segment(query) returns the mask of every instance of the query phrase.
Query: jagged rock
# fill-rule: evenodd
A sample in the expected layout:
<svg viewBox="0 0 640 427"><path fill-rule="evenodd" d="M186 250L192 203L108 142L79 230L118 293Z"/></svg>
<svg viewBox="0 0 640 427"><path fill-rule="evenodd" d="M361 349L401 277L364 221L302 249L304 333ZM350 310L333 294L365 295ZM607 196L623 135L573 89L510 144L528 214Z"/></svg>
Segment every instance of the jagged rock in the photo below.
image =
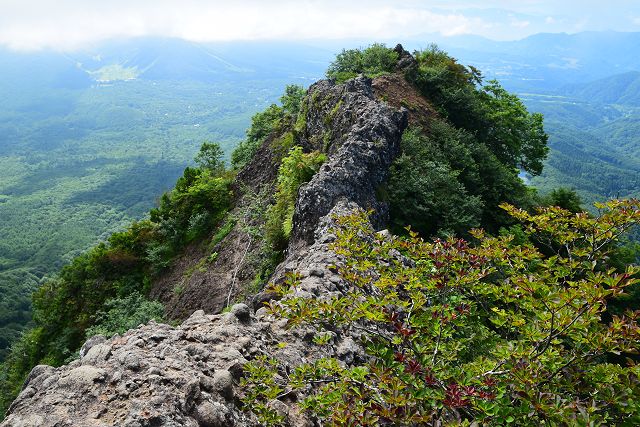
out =
<svg viewBox="0 0 640 427"><path fill-rule="evenodd" d="M229 411L225 406L217 402L211 403L209 402L205 402L197 407L197 418L201 426L206 427L218 427L233 426L233 424L227 420L227 418Z"/></svg>
<svg viewBox="0 0 640 427"><path fill-rule="evenodd" d="M103 343L92 346L86 353L84 356L81 356L81 362L84 364L94 364L99 361L108 359L111 354L111 347L106 344Z"/></svg>
<svg viewBox="0 0 640 427"><path fill-rule="evenodd" d="M350 337L346 337L337 347L337 357L342 361L348 365L352 364L356 359L364 359L364 353L359 345Z"/></svg>
<svg viewBox="0 0 640 427"><path fill-rule="evenodd" d="M226 370L219 370L214 373L212 388L216 391L227 400L229 401L233 399L233 378L230 372Z"/></svg>
<svg viewBox="0 0 640 427"><path fill-rule="evenodd" d="M72 370L60 378L58 385L62 388L67 388L75 391L84 388L88 388L92 387L94 382L101 382L105 380L107 374L105 370L91 366L82 366Z"/></svg>
<svg viewBox="0 0 640 427"><path fill-rule="evenodd" d="M393 50L398 54L398 62L396 68L401 71L406 71L406 70L417 66L417 62L415 58L409 52L405 50L401 44L397 44Z"/></svg>
<svg viewBox="0 0 640 427"><path fill-rule="evenodd" d="M324 347L312 346L313 331L304 328L288 329L286 320L264 316L259 319L244 305L235 305L230 312L222 315L208 315L198 312L175 328L154 323L138 328L94 346L82 360L82 365L56 368L39 366L33 369L26 387L11 408L2 426L42 425L97 426L113 425L132 426L172 425L179 426L254 426L257 421L236 406L236 399L242 395L239 382L244 364L256 354L271 354L289 369L302 363L333 355L347 362L364 354L353 339L348 337ZM329 249L328 244L317 241L305 251L305 256L294 262L293 268L301 270L321 269L326 272L323 278L311 275L300 282L300 288L309 292L319 288L322 295L328 295L333 284L328 278L329 266L341 262ZM324 218L319 221L318 235L331 229L334 215L346 214L360 208L355 204L342 201ZM273 404L283 410L291 426L313 425L288 401ZM110 357L92 357L106 353L110 348ZM162 330L163 340L153 338Z"/></svg>
<svg viewBox="0 0 640 427"><path fill-rule="evenodd" d="M337 86L328 81L322 81L310 87L310 103L314 98L326 103L329 112L311 108L307 122L307 134L321 135L331 132L329 151L332 155L310 182L302 187L298 196L293 219L293 229L290 240L289 252L293 253L314 241L314 235L319 219L323 217L341 200L356 202L362 208L375 210L374 220L382 223L387 214L387 206L376 199L376 190L386 179L389 167L399 152L401 136L409 121L406 110L399 111L375 99L370 78L360 77ZM329 115L332 121L325 119Z"/></svg>
<svg viewBox="0 0 640 427"><path fill-rule="evenodd" d="M336 357L348 364L365 357L357 336L344 336L334 333L326 346L313 346L314 330L307 328L289 328L286 321L269 315L262 305L277 296L264 293L255 297L251 304L256 314L245 304L235 304L228 313L213 315L197 310L177 328L153 322L107 340L102 337L93 337L85 343L77 361L58 368L38 366L30 374L20 395L11 406L2 427L37 426L255 426L258 421L237 406L244 393L239 386L245 364L260 354L273 355L288 373L297 365L324 357ZM277 269L273 279L278 280L288 271L305 272L297 288L298 295L310 298L327 298L344 285L335 267L343 262L329 247L336 237L331 231L335 224L335 217L372 208L378 221L385 217L387 207L376 199L376 189L386 178L388 167L398 153L401 135L407 124L407 111L396 109L375 96L370 79L361 77L340 85L323 80L310 88L307 107L306 127L301 137L306 149L321 148L330 155L328 160L310 182L300 190L295 210L292 236L286 259ZM295 403L297 396L286 396L269 404L285 417L288 426L317 426L303 415Z"/></svg>
<svg viewBox="0 0 640 427"><path fill-rule="evenodd" d="M42 382L54 372L54 368L50 366L46 365L37 365L32 369L30 373L25 380L23 385L23 389L33 383L38 382Z"/></svg>
<svg viewBox="0 0 640 427"><path fill-rule="evenodd" d="M235 304L231 309L231 313L236 316L237 319L243 322L245 322L249 320L250 315L250 311L249 307L245 304L240 303L242 304Z"/></svg>
<svg viewBox="0 0 640 427"><path fill-rule="evenodd" d="M259 292L258 294L254 295L251 301L252 306L254 310L258 310L263 307L267 303L270 301L279 299L279 294L272 292L267 291L263 292Z"/></svg>
<svg viewBox="0 0 640 427"><path fill-rule="evenodd" d="M107 339L103 336L101 335L97 335L90 338L84 343L79 352L80 358L84 357L91 348L96 345L104 343Z"/></svg>

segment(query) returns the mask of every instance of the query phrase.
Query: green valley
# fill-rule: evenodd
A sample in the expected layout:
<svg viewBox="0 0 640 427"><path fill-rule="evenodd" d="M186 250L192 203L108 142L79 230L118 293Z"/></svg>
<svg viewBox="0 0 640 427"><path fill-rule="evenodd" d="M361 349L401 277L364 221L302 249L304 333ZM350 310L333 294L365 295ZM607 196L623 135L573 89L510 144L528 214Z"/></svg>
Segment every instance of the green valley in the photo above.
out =
<svg viewBox="0 0 640 427"><path fill-rule="evenodd" d="M640 109L636 106L640 99L635 91L638 79L629 79L629 73L584 85L565 87L552 96L543 94L522 94L529 108L543 113L545 117L545 127L550 136L551 153L542 174L530 182L544 193L560 186L574 188L581 196L587 208L595 202L611 198L640 197L640 132Z"/></svg>

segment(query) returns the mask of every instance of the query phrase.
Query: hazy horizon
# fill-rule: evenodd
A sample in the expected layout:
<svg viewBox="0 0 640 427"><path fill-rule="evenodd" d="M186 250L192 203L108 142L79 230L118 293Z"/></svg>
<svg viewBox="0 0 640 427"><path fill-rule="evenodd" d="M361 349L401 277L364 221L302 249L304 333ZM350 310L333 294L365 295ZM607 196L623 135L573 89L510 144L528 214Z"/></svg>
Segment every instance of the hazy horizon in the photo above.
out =
<svg viewBox="0 0 640 427"><path fill-rule="evenodd" d="M229 2L194 0L175 0L139 1L112 0L107 3L94 0L0 0L0 45L18 51L49 49L68 51L80 49L115 38L154 37L176 38L202 42L257 40L303 41L308 40L379 39L405 39L428 34L438 34L444 37L466 35L482 36L497 41L521 39L537 33L576 33L586 31L609 31L631 32L640 31L640 3L622 0L604 3L597 1L577 1L523 0L516 4L502 0L464 1L426 1L408 0L403 2L378 0L367 1L357 0L344 4L337 1L290 0L263 2L252 0Z"/></svg>

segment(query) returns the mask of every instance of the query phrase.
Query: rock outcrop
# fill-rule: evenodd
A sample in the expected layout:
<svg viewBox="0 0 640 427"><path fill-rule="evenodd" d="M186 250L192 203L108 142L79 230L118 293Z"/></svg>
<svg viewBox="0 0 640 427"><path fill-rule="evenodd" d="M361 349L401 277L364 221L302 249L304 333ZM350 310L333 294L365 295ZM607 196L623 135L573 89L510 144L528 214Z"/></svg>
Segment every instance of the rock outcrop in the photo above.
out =
<svg viewBox="0 0 640 427"><path fill-rule="evenodd" d="M177 328L153 322L107 340L100 337L90 338L81 351L79 359L59 368L36 366L26 381L21 393L10 408L2 427L41 426L248 426L257 422L239 408L243 390L238 386L244 364L261 354L270 354L288 368L323 357L334 356L348 364L365 356L353 336L337 336L319 355L317 346L311 345L314 335L312 330L286 327L286 320L269 317L261 304L270 296L258 295L252 307L236 303L228 313L211 315L198 310ZM390 165L399 150L400 138L407 124L407 111L394 108L375 96L370 79L360 77L341 86L329 81L321 81L310 88L305 109L305 127L299 138L306 149L321 149L329 155L328 160L310 182L300 190L295 210L293 231L287 258L277 270L276 275L295 270L303 278L296 290L298 296L318 299L338 291L341 281L333 267L342 261L328 248L334 237L330 231L336 215L344 215L359 209L374 209L378 221L386 215L385 205L376 199L377 188L385 179ZM276 403L290 426L310 426L314 424L298 412L294 396L287 395ZM211 291L226 292L229 285L223 283ZM273 178L270 171L264 175Z"/></svg>
<svg viewBox="0 0 640 427"><path fill-rule="evenodd" d="M353 201L363 208L374 210L373 220L378 224L384 223L387 217L387 205L376 199L376 192L385 179L389 166L399 151L401 135L407 124L408 113L404 106L380 99L395 100L399 95L383 91L407 89L405 86L376 84L376 80L360 77L341 85L324 79L311 86L301 111L302 116L296 125L296 141L307 151L318 150L328 154L328 160L310 182L300 190L294 218L294 224L289 246L287 262L296 257L313 242L313 235L320 218L327 214L338 200ZM280 161L285 152L277 146L280 135L271 134L237 177L236 190L237 196L236 207L229 216L239 219L229 234L214 248L196 244L189 247L152 286L151 297L164 303L170 319L185 320L194 310L201 309L208 313L220 312L230 301L238 298L252 282L260 266L261 242L253 237L246 230L259 228L261 224L244 222L248 210L265 210L274 189ZM402 75L384 76L385 81L404 82ZM215 261L207 261L213 251L217 252ZM259 199L264 206L249 208Z"/></svg>
<svg viewBox="0 0 640 427"><path fill-rule="evenodd" d="M82 347L80 359L60 368L40 365L34 368L25 383L22 392L10 408L2 427L45 426L67 427L104 426L143 427L160 426L250 426L257 425L250 415L241 411L239 403L242 393L239 382L244 364L258 355L270 354L284 366L291 367L332 355L349 364L365 356L356 342L357 337L345 336L336 337L330 345L319 347L311 344L315 333L305 328L287 328L287 321L268 316L264 307L254 312L246 304L235 304L227 313L210 316L199 310L177 327L152 322L107 340L101 337L93 337ZM330 232L334 216L344 215L359 209L357 205L341 202L320 221L316 240L299 259L287 266L301 275L301 282L297 289L297 296L320 297L336 292L341 280L333 267L341 261L328 247L334 238ZM314 425L298 412L291 395L281 402L281 410L291 426L309 426Z"/></svg>
<svg viewBox="0 0 640 427"><path fill-rule="evenodd" d="M328 111L311 106L307 121L307 133L314 136L331 134L326 140L327 147L323 149L332 154L329 159L307 185L303 186L300 190L295 210L289 252L296 252L299 247L312 242L319 219L327 214L339 200L351 201L366 209L373 209L376 214L374 220L382 223L387 214L386 205L376 199L376 190L386 179L389 167L399 152L401 135L407 125L408 116L405 110L399 111L376 99L370 78L360 77L337 86L328 81L322 81L309 88L309 102L327 106Z"/></svg>

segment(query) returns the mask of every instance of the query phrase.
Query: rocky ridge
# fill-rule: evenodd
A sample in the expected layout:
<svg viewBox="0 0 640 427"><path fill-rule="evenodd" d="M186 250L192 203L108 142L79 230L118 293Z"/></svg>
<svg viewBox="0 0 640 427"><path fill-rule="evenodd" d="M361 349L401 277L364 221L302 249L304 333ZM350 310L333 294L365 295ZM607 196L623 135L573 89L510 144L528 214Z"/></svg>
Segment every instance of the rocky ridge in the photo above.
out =
<svg viewBox="0 0 640 427"><path fill-rule="evenodd" d="M407 114L401 106L394 106L380 100L384 94L373 90L376 82L362 76L341 85L324 79L309 87L296 129L296 142L307 151L317 150L327 154L328 159L310 183L300 189L288 254L296 258L303 249L313 242L313 234L319 220L341 199L354 201L364 208L375 210L374 220L378 223L383 223L387 215L386 205L376 200L376 190L386 177L389 165L398 152L401 134L407 124ZM215 248L197 247L188 248L169 271L165 272L152 286L151 297L164 303L171 319L184 320L197 308L209 313L219 312L227 305L227 301L239 298L253 280L260 263L260 242L247 232L247 228L260 228L260 224L251 219L247 225L244 220L249 209L265 211L274 190L280 161L285 153L277 144L281 135L272 134L266 140L249 163L238 174L235 187L237 198L235 208L229 216L238 219L231 232ZM204 269L198 266L209 257L212 249L217 253L217 258ZM257 209L248 207L258 199L264 205ZM398 81L405 81L402 75L386 76Z"/></svg>
<svg viewBox="0 0 640 427"><path fill-rule="evenodd" d="M1 426L189 426L256 426L255 420L239 409L242 390L239 385L243 364L261 354L270 354L286 366L291 367L322 357L334 355L347 364L363 355L354 336L336 336L330 346L323 347L321 355L312 344L313 331L302 328L288 329L285 321L269 317L261 306L270 296L262 294L257 296L252 307L236 303L228 313L211 315L199 309L178 327L152 323L107 340L102 337L92 337L82 348L79 359L59 368L38 365L31 373ZM286 260L277 269L273 279L278 280L286 271L297 271L303 279L296 291L300 297L321 298L336 292L341 280L332 267L341 261L328 247L334 238L331 231L334 216L347 214L359 209L375 210L374 221L384 222L386 205L376 199L376 190L386 177L388 168L399 150L400 139L408 120L408 111L395 109L375 96L370 79L360 77L341 85L323 80L310 88L305 112L307 121L300 140L305 149L321 149L329 155L328 160L310 182L300 190L296 204L293 230ZM272 404L292 426L312 426L313 422L297 412L294 396L286 396ZM219 283L213 291L226 293L230 283Z"/></svg>

